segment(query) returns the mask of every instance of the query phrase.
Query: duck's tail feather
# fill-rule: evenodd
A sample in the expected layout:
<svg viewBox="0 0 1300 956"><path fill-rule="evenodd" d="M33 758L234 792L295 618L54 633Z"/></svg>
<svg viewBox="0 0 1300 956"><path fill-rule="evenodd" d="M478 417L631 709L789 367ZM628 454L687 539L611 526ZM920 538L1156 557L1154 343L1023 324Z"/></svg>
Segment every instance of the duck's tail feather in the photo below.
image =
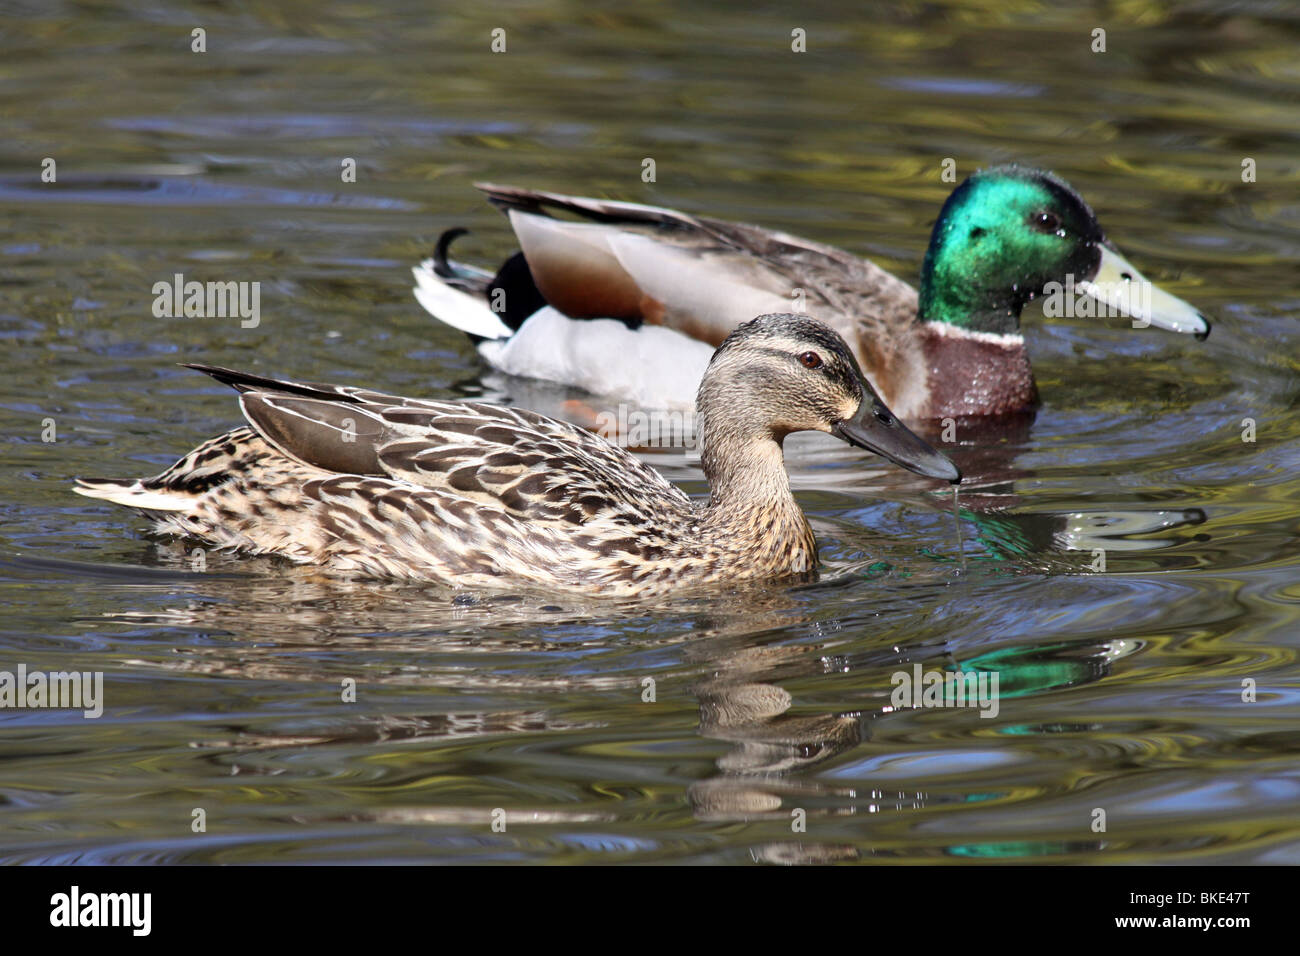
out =
<svg viewBox="0 0 1300 956"><path fill-rule="evenodd" d="M488 289L494 277L484 270L453 261L448 258L450 242L468 231L460 227L446 230L439 238L432 256L411 269L417 282L413 292L420 305L442 322L479 339L508 339L514 332L488 304Z"/></svg>
<svg viewBox="0 0 1300 956"><path fill-rule="evenodd" d="M206 441L159 474L152 477L134 479L78 478L74 491L88 497L101 499L152 514L161 519L176 513L189 514L210 492L221 487L238 475L246 475L261 467L268 454L280 457L252 428L244 426Z"/></svg>
<svg viewBox="0 0 1300 956"><path fill-rule="evenodd" d="M451 242L463 235L469 234L469 230L463 227L454 227L444 231L438 238L431 261L433 270L438 277L448 280L459 280L464 281L481 277L468 274L472 267L462 266L448 262L448 253Z"/></svg>
<svg viewBox="0 0 1300 956"><path fill-rule="evenodd" d="M78 478L74 491L87 497L103 499L113 503L149 512L185 512L193 505L194 494L158 487L147 487L144 480L123 479Z"/></svg>

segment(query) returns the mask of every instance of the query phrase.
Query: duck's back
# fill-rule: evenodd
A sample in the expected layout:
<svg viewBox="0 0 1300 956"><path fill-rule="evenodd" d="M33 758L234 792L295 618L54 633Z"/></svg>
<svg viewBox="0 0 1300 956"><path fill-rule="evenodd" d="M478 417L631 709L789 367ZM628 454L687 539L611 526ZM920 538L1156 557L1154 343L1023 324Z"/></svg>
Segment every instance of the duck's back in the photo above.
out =
<svg viewBox="0 0 1300 956"><path fill-rule="evenodd" d="M506 581L588 589L599 581L618 591L646 577L651 567L689 551L689 525L695 509L682 492L634 456L575 426L524 410L474 403L423 401L351 388L279 381L222 369L201 369L241 390L241 403L250 425L205 443L157 477L137 482L85 481L80 491L141 509L157 519L161 528L203 538L215 545L309 561L339 571L480 587Z"/></svg>
<svg viewBox="0 0 1300 956"><path fill-rule="evenodd" d="M615 318L667 326L716 347L737 325L765 311L806 311L833 326L854 347L860 334L878 340L904 330L916 317L916 289L873 263L831 246L755 225L693 216L661 207L599 200L479 183L492 202L508 213L535 282L548 302L571 318ZM547 210L570 212L588 221L578 222L553 218Z"/></svg>

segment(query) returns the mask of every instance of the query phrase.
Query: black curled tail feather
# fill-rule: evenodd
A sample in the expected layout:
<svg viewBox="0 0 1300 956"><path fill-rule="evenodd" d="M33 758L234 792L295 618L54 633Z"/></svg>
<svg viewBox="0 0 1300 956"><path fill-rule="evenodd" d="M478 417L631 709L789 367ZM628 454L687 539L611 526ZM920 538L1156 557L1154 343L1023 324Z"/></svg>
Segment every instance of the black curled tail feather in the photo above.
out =
<svg viewBox="0 0 1300 956"><path fill-rule="evenodd" d="M432 257L433 271L450 285L463 291L484 295L506 326L517 331L531 315L548 304L538 288L522 251L517 252L508 257L491 280L484 285L481 280L471 281L457 271L448 258L451 243L461 236L469 234L469 230L462 227L454 227L444 231L437 241Z"/></svg>
<svg viewBox="0 0 1300 956"><path fill-rule="evenodd" d="M456 271L449 263L447 258L450 245L453 241L461 236L469 234L469 229L462 227L454 227L444 231L438 239L432 256L434 271L439 277L446 279L458 278Z"/></svg>

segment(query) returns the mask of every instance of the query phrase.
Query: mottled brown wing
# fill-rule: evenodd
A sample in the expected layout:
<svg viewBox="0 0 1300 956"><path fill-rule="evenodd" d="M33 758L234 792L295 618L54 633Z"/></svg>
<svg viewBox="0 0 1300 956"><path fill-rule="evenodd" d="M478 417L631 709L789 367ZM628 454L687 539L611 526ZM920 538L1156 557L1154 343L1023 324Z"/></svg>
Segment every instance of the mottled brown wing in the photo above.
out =
<svg viewBox="0 0 1300 956"><path fill-rule="evenodd" d="M384 421L407 432L418 429L419 435L385 443L377 452L382 467L392 477L497 507L529 520L561 520L580 525L602 518L638 522L646 519L647 502L669 502L689 509L689 499L658 473L626 451L572 425L526 411L471 403L444 409L386 408L380 413Z"/></svg>
<svg viewBox="0 0 1300 956"><path fill-rule="evenodd" d="M316 468L342 475L388 477L493 507L529 520L562 520L581 525L599 518L633 521L644 519L647 501L689 508L689 499L661 475L629 453L574 425L524 410L483 404L427 401L333 386L285 382L222 370L222 379L245 389L239 398L247 420L266 441L289 457Z"/></svg>

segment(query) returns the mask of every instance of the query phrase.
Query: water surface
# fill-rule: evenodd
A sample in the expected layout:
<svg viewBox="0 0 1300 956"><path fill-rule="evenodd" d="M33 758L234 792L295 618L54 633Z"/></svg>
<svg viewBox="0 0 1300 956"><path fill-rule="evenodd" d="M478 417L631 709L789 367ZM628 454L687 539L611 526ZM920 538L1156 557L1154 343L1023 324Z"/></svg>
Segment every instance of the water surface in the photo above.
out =
<svg viewBox="0 0 1300 956"><path fill-rule="evenodd" d="M107 705L97 721L63 709L0 712L0 859L9 862L1300 862L1300 561L1296 258L1300 248L1300 15L1286 5L989 3L969 1L846 10L551 3L430 11L425 4L11 4L0 34L0 338L3 342L0 497L0 668L104 671ZM1216 319L1207 343L1107 320L1025 318L1044 406L1028 429L966 433L955 456L969 475L958 529L943 491L851 451L796 442L791 467L828 565L819 583L683 594L653 606L546 595L475 595L373 582L338 582L277 562L211 554L197 571L187 543L150 538L136 515L70 494L73 476L149 474L238 420L230 392L176 365L188 360L435 397L490 395L550 409L582 396L488 376L463 336L432 321L411 298L409 268L451 224L471 227L460 254L492 264L512 249L506 223L469 185L482 179L655 203L779 228L858 251L914 282L933 219L948 190L938 171L951 156L960 174L1009 159L1052 168L1084 193L1115 242L1151 276ZM152 286L180 272L189 278L262 282L262 321L154 318ZM891 675L917 665L999 673L1000 711L894 708ZM692 494L706 490L696 464L679 454L646 454ZM39 182L42 158L56 159L58 183ZM189 52L194 26L207 29L207 53ZM790 52L792 29L806 29L808 53ZM1094 27L1107 29L1107 53L1089 50ZM495 27L506 29L507 53L489 51ZM340 181L342 159L356 160L357 182ZM1256 160L1257 182L1241 182L1242 159Z"/></svg>

